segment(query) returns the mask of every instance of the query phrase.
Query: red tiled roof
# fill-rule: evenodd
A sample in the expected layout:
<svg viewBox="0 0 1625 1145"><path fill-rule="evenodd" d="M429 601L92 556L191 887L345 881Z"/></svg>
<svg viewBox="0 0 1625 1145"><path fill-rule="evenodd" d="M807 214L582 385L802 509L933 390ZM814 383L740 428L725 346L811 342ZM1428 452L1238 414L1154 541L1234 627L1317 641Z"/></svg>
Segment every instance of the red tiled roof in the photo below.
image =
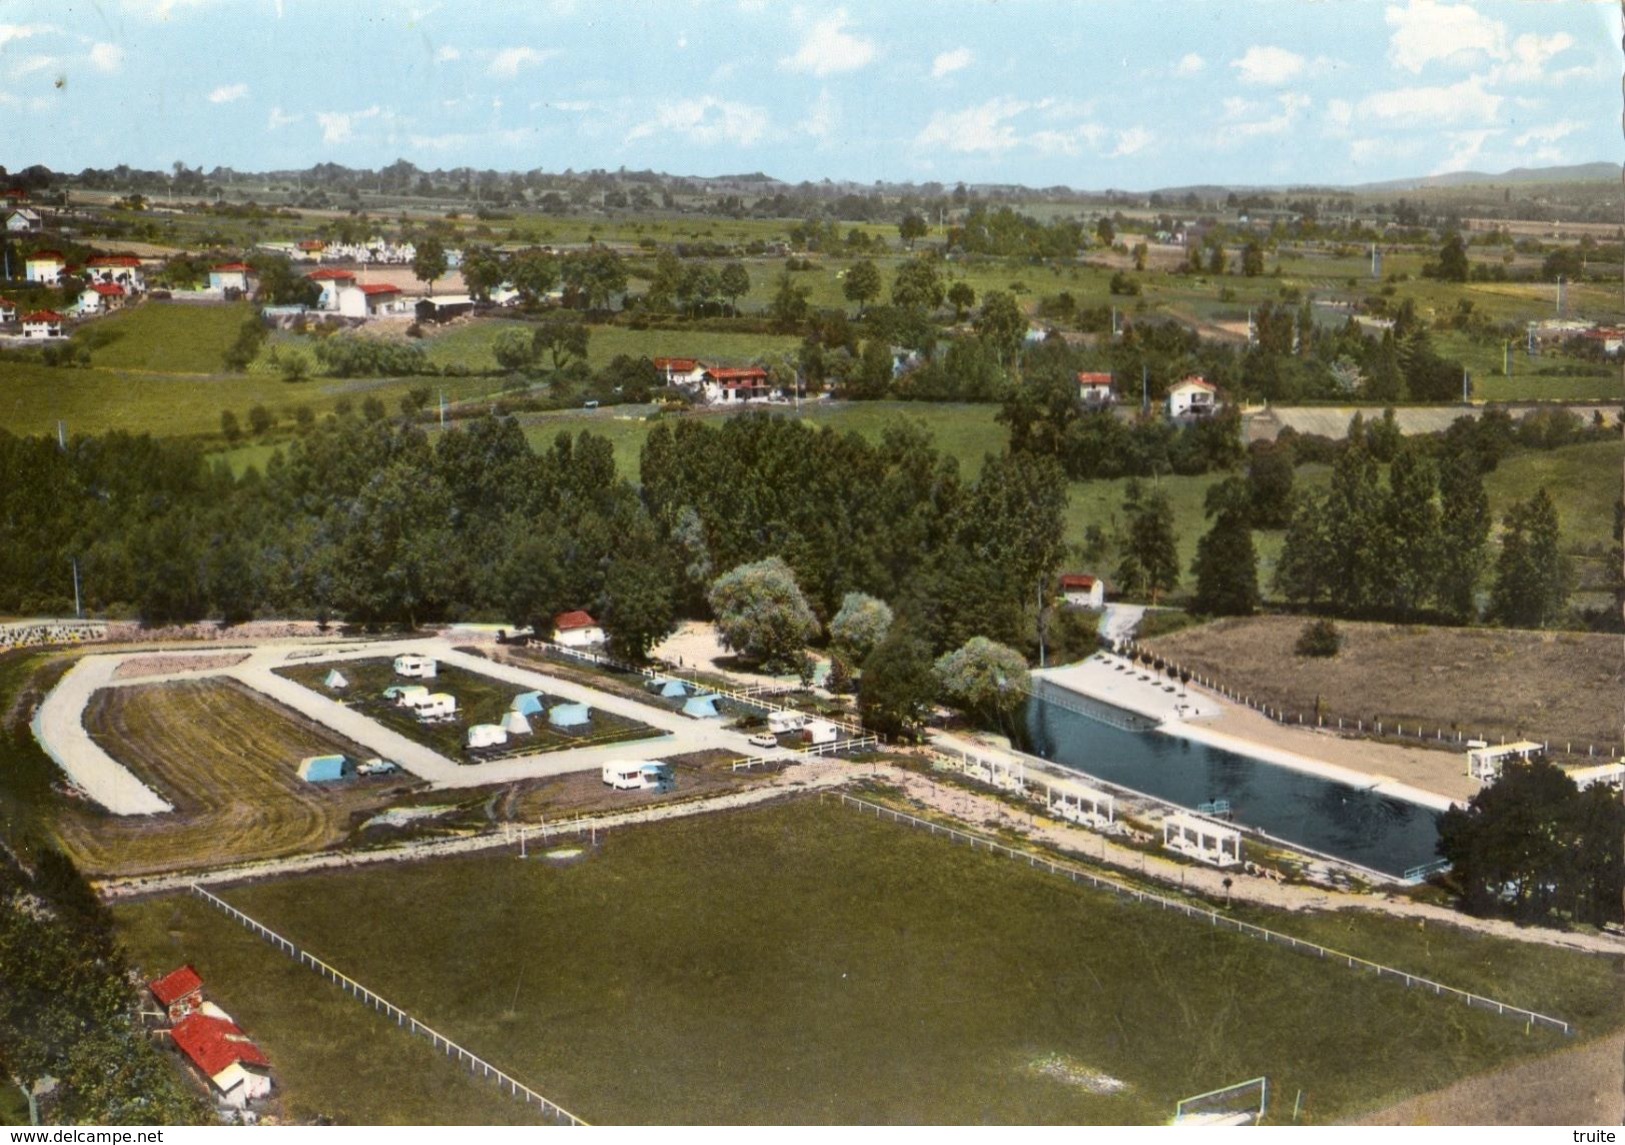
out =
<svg viewBox="0 0 1625 1145"><path fill-rule="evenodd" d="M126 294L122 285L98 282L90 285L91 290L105 297L122 297Z"/></svg>
<svg viewBox="0 0 1625 1145"><path fill-rule="evenodd" d="M654 358L653 363L657 369L684 373L693 371L699 364L698 360L679 358Z"/></svg>
<svg viewBox="0 0 1625 1145"><path fill-rule="evenodd" d="M202 989L203 984L201 978L189 963L177 969L150 984L149 989L160 1003L167 1006L188 995Z"/></svg>
<svg viewBox="0 0 1625 1145"><path fill-rule="evenodd" d="M765 383L767 379L767 371L760 367L731 368L725 367L713 367L706 370L707 375L717 382L754 382Z"/></svg>
<svg viewBox="0 0 1625 1145"><path fill-rule="evenodd" d="M105 267L110 268L138 268L142 266L141 260L135 256L123 255L104 255L91 258L86 265L93 268Z"/></svg>
<svg viewBox="0 0 1625 1145"><path fill-rule="evenodd" d="M1074 588L1088 590L1093 588L1097 580L1093 575L1079 574L1062 574L1061 579L1061 586L1063 590Z"/></svg>
<svg viewBox="0 0 1625 1145"><path fill-rule="evenodd" d="M1194 386L1211 392L1216 392L1217 387L1199 376L1191 376L1184 379L1173 388L1190 387Z"/></svg>
<svg viewBox="0 0 1625 1145"><path fill-rule="evenodd" d="M233 1022L199 1013L191 1015L173 1027L172 1033L176 1046L211 1079L236 1063L269 1068L270 1063L261 1050Z"/></svg>
<svg viewBox="0 0 1625 1145"><path fill-rule="evenodd" d="M40 323L61 324L64 320L63 316L53 311L44 310L30 313L23 316L22 320L23 324Z"/></svg>
<svg viewBox="0 0 1625 1145"><path fill-rule="evenodd" d="M0 307L12 308L16 308L16 303L12 300L0 297Z"/></svg>
<svg viewBox="0 0 1625 1145"><path fill-rule="evenodd" d="M65 260L60 252L53 250L41 250L27 256L27 261L45 261L49 260L64 264Z"/></svg>
<svg viewBox="0 0 1625 1145"><path fill-rule="evenodd" d="M315 281L355 281L356 277L355 272L331 268L325 268L307 273L306 278Z"/></svg>
<svg viewBox="0 0 1625 1145"><path fill-rule="evenodd" d="M592 627L596 627L597 623L586 611L576 610L559 614L554 619L554 629L564 631Z"/></svg>
<svg viewBox="0 0 1625 1145"><path fill-rule="evenodd" d="M1078 382L1082 385L1112 385L1112 374L1108 372L1079 372L1076 377Z"/></svg>
<svg viewBox="0 0 1625 1145"><path fill-rule="evenodd" d="M318 250L325 249L325 243L321 240L300 240L297 245L299 249L306 250Z"/></svg>
<svg viewBox="0 0 1625 1145"><path fill-rule="evenodd" d="M369 296L401 293L401 288L391 284L377 283L379 284L362 284L359 289L365 294Z"/></svg>
<svg viewBox="0 0 1625 1145"><path fill-rule="evenodd" d="M216 266L211 269L217 272L234 272L251 273L253 268L243 263L235 262Z"/></svg>

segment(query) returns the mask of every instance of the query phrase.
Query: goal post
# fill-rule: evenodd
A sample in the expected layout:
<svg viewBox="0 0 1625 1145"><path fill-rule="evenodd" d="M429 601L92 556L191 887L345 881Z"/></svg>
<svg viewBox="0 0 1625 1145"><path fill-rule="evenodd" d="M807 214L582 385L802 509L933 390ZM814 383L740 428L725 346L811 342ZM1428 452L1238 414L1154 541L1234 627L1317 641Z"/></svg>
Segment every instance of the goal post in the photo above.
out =
<svg viewBox="0 0 1625 1145"><path fill-rule="evenodd" d="M1182 1099L1177 1102L1174 1124L1197 1125L1257 1125L1261 1123L1267 1109L1268 1095L1268 1077L1260 1077Z"/></svg>

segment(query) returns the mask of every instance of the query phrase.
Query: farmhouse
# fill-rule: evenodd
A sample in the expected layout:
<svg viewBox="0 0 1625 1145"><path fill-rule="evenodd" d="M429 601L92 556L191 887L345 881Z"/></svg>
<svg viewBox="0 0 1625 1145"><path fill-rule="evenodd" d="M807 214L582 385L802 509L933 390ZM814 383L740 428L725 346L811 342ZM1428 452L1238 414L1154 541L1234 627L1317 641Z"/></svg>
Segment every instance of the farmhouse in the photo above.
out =
<svg viewBox="0 0 1625 1145"><path fill-rule="evenodd" d="M212 1084L219 1100L236 1108L245 1108L249 1102L268 1096L272 1088L268 1059L235 1023L226 1018L195 1012L175 1025L171 1032L176 1046Z"/></svg>
<svg viewBox="0 0 1625 1145"><path fill-rule="evenodd" d="M150 983L148 988L153 997L168 1015L173 1023L202 1008L202 979L191 965L187 964Z"/></svg>
<svg viewBox="0 0 1625 1145"><path fill-rule="evenodd" d="M342 287L338 292L338 309L340 314L353 318L374 318L411 313L411 305L404 297L400 287L385 283L372 283Z"/></svg>
<svg viewBox="0 0 1625 1145"><path fill-rule="evenodd" d="M76 305L79 314L84 315L107 313L122 307L127 296L124 287L112 283L97 281L86 287L81 293Z"/></svg>
<svg viewBox="0 0 1625 1145"><path fill-rule="evenodd" d="M28 208L18 208L7 213L5 217L4 229L8 233L16 234L37 232L43 229L43 223L39 214Z"/></svg>
<svg viewBox="0 0 1625 1145"><path fill-rule="evenodd" d="M339 310L339 293L347 287L353 287L358 279L354 272L332 268L325 268L308 273L305 277L319 286L321 293L316 305L318 310L335 312Z"/></svg>
<svg viewBox="0 0 1625 1145"><path fill-rule="evenodd" d="M24 315L22 319L23 337L30 339L47 339L64 337L64 317L54 311L42 310Z"/></svg>
<svg viewBox="0 0 1625 1145"><path fill-rule="evenodd" d="M706 371L704 366L696 359L656 357L652 360L665 385L690 386L697 387L703 385Z"/></svg>
<svg viewBox="0 0 1625 1145"><path fill-rule="evenodd" d="M254 273L251 267L243 263L238 262L214 266L209 272L209 291L217 293L235 291L239 293L248 293Z"/></svg>
<svg viewBox="0 0 1625 1145"><path fill-rule="evenodd" d="M1186 378L1169 389L1166 400L1167 415L1170 419L1207 417L1218 411L1217 387L1197 375Z"/></svg>
<svg viewBox="0 0 1625 1145"><path fill-rule="evenodd" d="M710 404L724 405L766 400L771 392L767 371L760 367L712 367L705 370L702 383L706 400Z"/></svg>
<svg viewBox="0 0 1625 1145"><path fill-rule="evenodd" d="M25 260L25 281L47 285L57 285L66 268L66 263L61 253L53 250L44 250L28 255Z"/></svg>
<svg viewBox="0 0 1625 1145"><path fill-rule="evenodd" d="M1103 608L1105 603L1105 585L1102 579L1086 574L1069 574L1061 575L1061 589L1065 603L1092 609Z"/></svg>
<svg viewBox="0 0 1625 1145"><path fill-rule="evenodd" d="M86 278L91 281L118 285L133 293L145 291L144 269L140 259L130 255L103 255L94 257L87 261L85 268Z"/></svg>
<svg viewBox="0 0 1625 1145"><path fill-rule="evenodd" d="M572 647L581 647L605 642L605 635L598 623L585 611L577 610L559 614L554 618L553 629L553 642L559 644Z"/></svg>
<svg viewBox="0 0 1625 1145"><path fill-rule="evenodd" d="M1111 373L1089 372L1079 372L1076 376L1079 389L1079 398L1085 405L1093 408L1108 405L1116 401L1116 396L1113 386L1113 379Z"/></svg>

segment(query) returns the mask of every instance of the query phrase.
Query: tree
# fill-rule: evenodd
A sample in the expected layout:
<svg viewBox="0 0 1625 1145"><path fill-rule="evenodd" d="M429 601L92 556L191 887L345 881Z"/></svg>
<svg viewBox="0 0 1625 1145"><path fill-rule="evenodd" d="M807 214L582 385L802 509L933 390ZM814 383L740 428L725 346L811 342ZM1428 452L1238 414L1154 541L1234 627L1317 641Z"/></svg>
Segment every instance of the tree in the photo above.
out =
<svg viewBox="0 0 1625 1145"><path fill-rule="evenodd" d="M1226 272L1227 262L1225 251L1222 245L1215 244L1210 247L1207 265L1208 272L1213 275L1221 275Z"/></svg>
<svg viewBox="0 0 1625 1145"><path fill-rule="evenodd" d="M919 257L904 263L897 271L893 281L891 293L893 304L903 310L932 311L941 306L945 296L944 289L936 263L928 257Z"/></svg>
<svg viewBox="0 0 1625 1145"><path fill-rule="evenodd" d="M1015 718L1025 705L1030 687L1030 676L1025 658L1017 650L977 635L958 649L937 658L934 667L944 698L982 724L995 730L1008 731L1013 727Z"/></svg>
<svg viewBox="0 0 1625 1145"><path fill-rule="evenodd" d="M470 297L480 301L488 301L492 290L501 285L505 278L505 269L501 261L487 248L475 247L465 253L459 268Z"/></svg>
<svg viewBox="0 0 1625 1145"><path fill-rule="evenodd" d="M929 231L929 227L925 219L917 213L911 212L904 215L899 224L899 234L903 242L911 249L919 238L925 237Z"/></svg>
<svg viewBox="0 0 1625 1145"><path fill-rule="evenodd" d="M666 561L662 559L651 537L648 544L613 559L605 573L602 618L611 651L617 656L636 664L644 663L650 649L672 631L675 625L674 577Z"/></svg>
<svg viewBox="0 0 1625 1145"><path fill-rule="evenodd" d="M735 567L712 583L707 599L723 638L731 649L761 662L767 669L790 670L806 642L818 632L818 623L801 590L790 567L777 556Z"/></svg>
<svg viewBox="0 0 1625 1145"><path fill-rule="evenodd" d="M912 735L928 715L937 692L938 682L927 646L898 624L864 661L859 685L858 710L864 726L881 735L895 739Z"/></svg>
<svg viewBox="0 0 1625 1145"><path fill-rule="evenodd" d="M1331 482L1325 505L1325 534L1328 544L1326 555L1331 571L1327 580L1331 604L1348 613L1366 608L1377 599L1381 574L1382 493L1378 483L1377 463L1366 446L1362 418L1357 414L1351 424L1346 446L1334 464Z"/></svg>
<svg viewBox="0 0 1625 1145"><path fill-rule="evenodd" d="M1250 450L1246 479L1249 487L1251 520L1256 527L1263 529L1286 528L1291 522L1295 476L1294 456L1291 447L1282 443L1258 442Z"/></svg>
<svg viewBox="0 0 1625 1145"><path fill-rule="evenodd" d="M448 489L438 476L426 474L404 457L381 470L365 483L349 509L340 550L340 606L361 621L404 621L410 628L445 600L452 584L454 543L451 526L452 508Z"/></svg>
<svg viewBox="0 0 1625 1145"><path fill-rule="evenodd" d="M829 634L834 645L848 654L851 660L861 661L885 638L893 622L893 611L883 600L858 592L845 594L841 608L829 624Z"/></svg>
<svg viewBox="0 0 1625 1145"><path fill-rule="evenodd" d="M1241 258L1242 274L1247 277L1258 277L1264 273L1264 251L1262 245L1255 239L1251 239L1244 245Z"/></svg>
<svg viewBox="0 0 1625 1145"><path fill-rule="evenodd" d="M430 236L422 239L414 244L414 257L411 264L414 277L432 288L433 282L447 273L449 262L443 242L438 237Z"/></svg>
<svg viewBox="0 0 1625 1145"><path fill-rule="evenodd" d="M1544 486L1526 502L1512 504L1504 518L1504 529L1489 610L1491 617L1505 624L1523 627L1544 627L1561 619L1572 583L1572 564L1561 550L1558 514Z"/></svg>
<svg viewBox="0 0 1625 1145"><path fill-rule="evenodd" d="M1002 291L991 291L984 295L982 308L975 322L977 334L997 351L1001 365L1014 362L1020 351L1027 328L1027 320L1012 295Z"/></svg>
<svg viewBox="0 0 1625 1145"><path fill-rule="evenodd" d="M781 271L776 281L775 291L769 306L769 315L780 330L792 330L807 318L809 307L808 299L811 288L797 283L789 271Z"/></svg>
<svg viewBox="0 0 1625 1145"><path fill-rule="evenodd" d="M1128 527L1119 547L1122 555L1116 575L1117 582L1127 591L1147 595L1154 605L1162 593L1178 586L1180 577L1177 543L1173 528L1173 509L1167 494L1159 489L1142 495L1132 481L1123 507Z"/></svg>
<svg viewBox="0 0 1625 1145"><path fill-rule="evenodd" d="M880 272L872 261L865 259L857 262L847 269L843 282L843 294L847 301L857 304L860 316L869 303L880 296L882 287Z"/></svg>
<svg viewBox="0 0 1625 1145"><path fill-rule="evenodd" d="M560 265L556 256L546 252L531 251L515 256L508 264L508 279L518 293L523 304L528 307L536 307L559 285L561 274Z"/></svg>
<svg viewBox="0 0 1625 1145"><path fill-rule="evenodd" d="M1415 613L1431 597L1438 580L1438 560L1441 540L1439 515L1435 500L1437 481L1432 463L1415 444L1402 444L1389 470L1389 492L1383 503L1381 570L1388 605L1403 617Z"/></svg>
<svg viewBox="0 0 1625 1145"><path fill-rule="evenodd" d="M585 360L590 338L590 329L580 320L557 312L544 317L537 325L533 335L533 355L539 357L544 351L551 355L552 368L557 372L572 359Z"/></svg>
<svg viewBox="0 0 1625 1145"><path fill-rule="evenodd" d="M750 276L746 268L742 263L735 261L723 266L718 277L718 291L721 296L729 300L730 312L737 313L737 305L738 299L748 294L751 286Z"/></svg>
<svg viewBox="0 0 1625 1145"><path fill-rule="evenodd" d="M1305 657L1334 657L1341 649L1342 637L1334 622L1326 617L1307 622L1301 630L1293 650L1297 655Z"/></svg>
<svg viewBox="0 0 1625 1145"><path fill-rule="evenodd" d="M1257 610L1260 599L1257 574L1257 557L1253 544L1249 517L1251 497L1245 480L1233 477L1210 488L1207 498L1207 516L1215 522L1199 542L1191 570L1196 579L1195 611L1207 615L1250 615Z"/></svg>
<svg viewBox="0 0 1625 1145"><path fill-rule="evenodd" d="M1095 233L1097 238L1103 246L1110 246L1114 243L1116 236L1115 224L1109 216L1103 216L1096 222Z"/></svg>
<svg viewBox="0 0 1625 1145"><path fill-rule="evenodd" d="M229 442L234 443L240 439L242 435L241 427L238 419L232 411L226 410L221 413L221 423L222 433Z"/></svg>
<svg viewBox="0 0 1625 1145"><path fill-rule="evenodd" d="M585 310L600 310L607 308L612 296L625 290L628 282L627 270L618 254L608 248L595 246L589 250L571 254L565 258L561 268L561 276L567 290Z"/></svg>
<svg viewBox="0 0 1625 1145"><path fill-rule="evenodd" d="M1438 269L1438 276L1441 280L1463 283L1468 280L1470 268L1465 246L1459 233L1451 232L1443 241L1440 251Z"/></svg>
<svg viewBox="0 0 1625 1145"><path fill-rule="evenodd" d="M975 290L965 280L957 280L948 287L946 294L947 301L954 306L955 310L956 321L963 321L970 309L975 305L976 297Z"/></svg>
<svg viewBox="0 0 1625 1145"><path fill-rule="evenodd" d="M534 363L537 352L534 334L528 334L520 328L508 328L501 331L492 342L492 353L501 369L512 372L522 370Z"/></svg>

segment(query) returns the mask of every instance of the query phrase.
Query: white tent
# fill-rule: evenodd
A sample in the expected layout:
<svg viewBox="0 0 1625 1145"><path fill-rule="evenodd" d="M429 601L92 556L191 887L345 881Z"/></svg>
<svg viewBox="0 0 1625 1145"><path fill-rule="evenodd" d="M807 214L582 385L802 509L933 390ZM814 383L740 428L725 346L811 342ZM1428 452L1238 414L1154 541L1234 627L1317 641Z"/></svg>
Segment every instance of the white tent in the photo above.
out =
<svg viewBox="0 0 1625 1145"><path fill-rule="evenodd" d="M525 735L532 734L533 730L527 716L522 712L515 710L511 710L505 714L501 726L508 735Z"/></svg>
<svg viewBox="0 0 1625 1145"><path fill-rule="evenodd" d="M329 671L324 680L324 685L328 688L334 690L341 690L348 687L348 682L345 676L338 669L334 669Z"/></svg>

